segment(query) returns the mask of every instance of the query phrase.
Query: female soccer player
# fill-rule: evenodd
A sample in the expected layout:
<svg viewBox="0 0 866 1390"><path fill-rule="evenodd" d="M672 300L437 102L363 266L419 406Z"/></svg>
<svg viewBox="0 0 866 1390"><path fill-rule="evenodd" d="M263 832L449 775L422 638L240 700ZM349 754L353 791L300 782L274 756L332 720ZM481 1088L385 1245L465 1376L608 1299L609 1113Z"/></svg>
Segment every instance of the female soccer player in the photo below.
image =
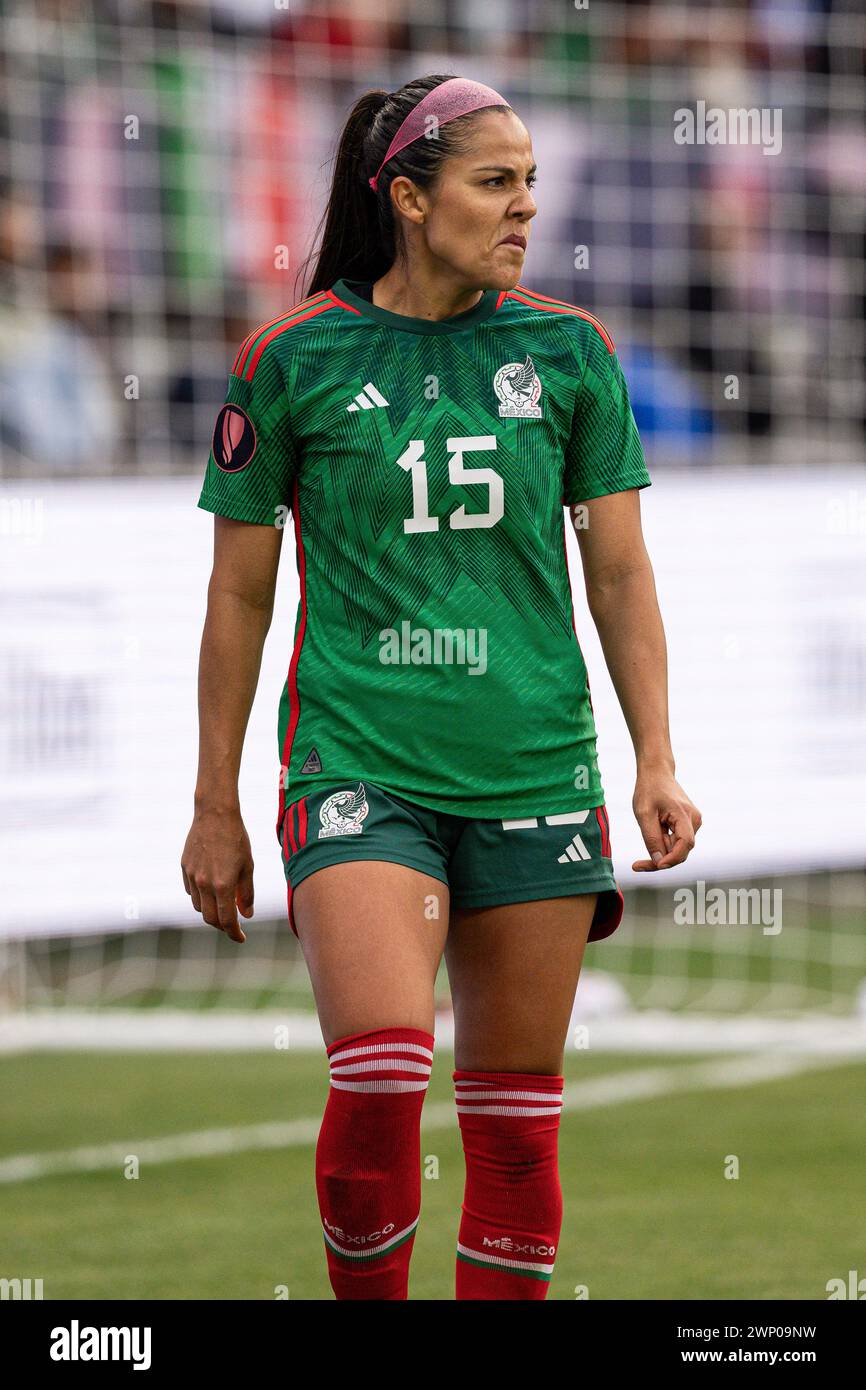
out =
<svg viewBox="0 0 866 1390"><path fill-rule="evenodd" d="M519 285L533 216L535 169L528 132L503 97L480 83L437 75L360 98L344 127L309 296L248 336L233 363L199 505L216 514L214 563L200 660L200 759L193 821L182 859L185 886L203 919L240 943L253 908L253 864L236 789L242 746L272 611L283 524L292 513L301 593L294 645L280 708L282 764L277 828L288 882L289 916L306 957L330 1062L331 1085L316 1153L317 1188L331 1283L338 1299L404 1299L420 1201L420 1113L433 1058L434 979L444 951L455 1005L456 1105L467 1164L457 1248L457 1299L544 1299L553 1268L563 1210L556 1158L564 1043L586 942L609 936L621 921L587 675L574 628L562 520L567 505L578 530L588 601L636 751L634 810L650 856L632 867L656 872L686 859L701 817L676 780L668 730L665 639L640 524L639 490L650 482L613 341L593 314Z"/></svg>

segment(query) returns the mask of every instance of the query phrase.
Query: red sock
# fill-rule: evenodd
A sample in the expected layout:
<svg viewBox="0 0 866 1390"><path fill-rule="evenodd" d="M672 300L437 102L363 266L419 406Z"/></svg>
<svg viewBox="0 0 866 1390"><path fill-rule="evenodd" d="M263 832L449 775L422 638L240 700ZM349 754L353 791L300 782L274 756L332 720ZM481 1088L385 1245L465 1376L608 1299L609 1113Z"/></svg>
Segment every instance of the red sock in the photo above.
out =
<svg viewBox="0 0 866 1390"><path fill-rule="evenodd" d="M408 1295L408 1269L420 1208L420 1115L431 1069L434 1040L432 1034L412 1029L388 1029L348 1036L327 1047L331 1070L331 1086L316 1150L316 1182L331 1284L338 1300L405 1300Z"/></svg>
<svg viewBox="0 0 866 1390"><path fill-rule="evenodd" d="M466 1183L457 1251L456 1296L458 1300L543 1300L547 1293L562 1221L562 1202L558 1171L557 1140L563 1088L562 1076L462 1071L454 1071L455 1095L466 1163Z"/></svg>

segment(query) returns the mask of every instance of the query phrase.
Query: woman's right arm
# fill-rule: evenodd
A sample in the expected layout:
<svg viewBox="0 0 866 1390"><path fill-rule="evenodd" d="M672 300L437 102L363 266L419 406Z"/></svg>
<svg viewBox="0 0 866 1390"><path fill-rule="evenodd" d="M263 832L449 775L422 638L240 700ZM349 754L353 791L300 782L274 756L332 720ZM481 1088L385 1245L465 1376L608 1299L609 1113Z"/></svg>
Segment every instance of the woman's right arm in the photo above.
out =
<svg viewBox="0 0 866 1390"><path fill-rule="evenodd" d="M207 612L200 653L198 691L199 723L199 761L192 823L181 859L184 887L205 921L241 944L245 939L237 914L250 918L253 912L253 863L249 839L240 813L238 781L243 743L259 675L264 641L271 622L282 533L282 527L252 524L216 515L214 530L214 564L208 590Z"/></svg>

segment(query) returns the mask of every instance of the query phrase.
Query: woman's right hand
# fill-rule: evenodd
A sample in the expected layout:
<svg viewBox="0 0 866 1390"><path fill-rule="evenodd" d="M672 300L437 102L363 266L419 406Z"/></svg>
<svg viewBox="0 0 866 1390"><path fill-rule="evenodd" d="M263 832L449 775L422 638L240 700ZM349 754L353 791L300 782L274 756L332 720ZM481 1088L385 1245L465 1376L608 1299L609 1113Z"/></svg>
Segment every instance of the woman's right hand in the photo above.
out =
<svg viewBox="0 0 866 1390"><path fill-rule="evenodd" d="M202 809L196 810L183 852L181 863L184 885L196 911L201 913L205 922L222 931L232 940L242 944L246 938L238 919L238 912L247 919L253 916L253 862L249 838L238 809L226 811Z"/></svg>

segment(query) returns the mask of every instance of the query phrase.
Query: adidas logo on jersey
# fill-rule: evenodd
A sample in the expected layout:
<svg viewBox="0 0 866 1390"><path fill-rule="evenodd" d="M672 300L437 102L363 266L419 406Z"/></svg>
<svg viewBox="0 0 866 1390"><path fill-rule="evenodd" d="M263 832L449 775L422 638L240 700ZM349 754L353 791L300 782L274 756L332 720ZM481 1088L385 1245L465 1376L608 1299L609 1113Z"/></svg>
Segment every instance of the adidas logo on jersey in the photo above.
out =
<svg viewBox="0 0 866 1390"><path fill-rule="evenodd" d="M371 409L377 407L385 407L390 404L371 382L369 381L346 408L350 412L362 409Z"/></svg>
<svg viewBox="0 0 866 1390"><path fill-rule="evenodd" d="M301 768L301 774L315 774L319 773L323 770L321 760L316 748L312 747Z"/></svg>

